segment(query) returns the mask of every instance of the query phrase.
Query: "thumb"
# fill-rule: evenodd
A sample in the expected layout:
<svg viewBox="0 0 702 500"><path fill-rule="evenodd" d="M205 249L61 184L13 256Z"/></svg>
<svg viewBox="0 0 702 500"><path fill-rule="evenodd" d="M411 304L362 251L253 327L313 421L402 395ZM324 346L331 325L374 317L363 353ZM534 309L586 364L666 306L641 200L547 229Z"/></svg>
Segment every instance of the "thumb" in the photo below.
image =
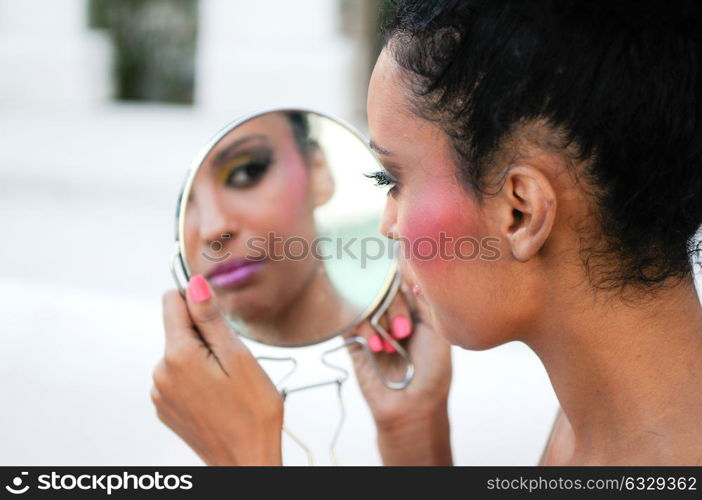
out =
<svg viewBox="0 0 702 500"><path fill-rule="evenodd" d="M187 304L189 312L195 326L210 349L215 353L226 353L246 348L244 344L230 328L224 318L218 306L208 283L202 275L198 274L192 276L189 281L187 291Z"/></svg>

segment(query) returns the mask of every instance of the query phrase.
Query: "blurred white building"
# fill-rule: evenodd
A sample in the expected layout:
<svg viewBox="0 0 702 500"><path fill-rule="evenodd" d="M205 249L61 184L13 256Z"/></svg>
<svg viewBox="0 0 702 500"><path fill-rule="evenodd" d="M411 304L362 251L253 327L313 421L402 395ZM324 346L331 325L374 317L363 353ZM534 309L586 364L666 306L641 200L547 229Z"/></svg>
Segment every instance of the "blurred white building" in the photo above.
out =
<svg viewBox="0 0 702 500"><path fill-rule="evenodd" d="M330 112L363 128L365 86L370 63L368 2L350 2L358 17L344 20L337 0L200 0L194 106L118 103L111 100L115 88L110 76L114 49L105 32L88 28L86 0L0 0L0 224L4 237L0 252L0 316L2 320L0 359L0 465L198 464L197 456L157 420L149 398L151 371L162 352L160 294L172 285L166 262L172 247L175 204L181 182L192 158L212 134L239 114L274 105L303 105ZM510 345L484 353L454 352L457 391L451 396L455 456L458 464L531 464L538 458L556 408L556 401L540 362L522 345ZM337 450L343 464L379 464L370 416L353 379L346 390L349 416ZM334 419L333 406L316 405L314 414L304 413L304 405L293 412L297 433L311 435ZM300 452L289 447L288 463L306 463Z"/></svg>

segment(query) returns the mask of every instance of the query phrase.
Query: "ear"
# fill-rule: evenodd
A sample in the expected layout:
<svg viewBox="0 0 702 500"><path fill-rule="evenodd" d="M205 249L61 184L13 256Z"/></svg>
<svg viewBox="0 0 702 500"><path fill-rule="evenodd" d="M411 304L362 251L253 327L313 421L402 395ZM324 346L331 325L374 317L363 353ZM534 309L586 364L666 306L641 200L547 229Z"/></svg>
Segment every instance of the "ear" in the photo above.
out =
<svg viewBox="0 0 702 500"><path fill-rule="evenodd" d="M505 236L513 257L518 261L525 262L536 255L545 243L551 233L555 220L557 205L555 190L550 180L538 169L532 166L516 166L508 171L502 191L504 201L500 214L500 225Z"/></svg>
<svg viewBox="0 0 702 500"><path fill-rule="evenodd" d="M335 190L334 179L328 167L326 158L321 148L314 146L308 154L308 160L310 168L311 187L312 193L312 199L315 207L325 204L333 195Z"/></svg>

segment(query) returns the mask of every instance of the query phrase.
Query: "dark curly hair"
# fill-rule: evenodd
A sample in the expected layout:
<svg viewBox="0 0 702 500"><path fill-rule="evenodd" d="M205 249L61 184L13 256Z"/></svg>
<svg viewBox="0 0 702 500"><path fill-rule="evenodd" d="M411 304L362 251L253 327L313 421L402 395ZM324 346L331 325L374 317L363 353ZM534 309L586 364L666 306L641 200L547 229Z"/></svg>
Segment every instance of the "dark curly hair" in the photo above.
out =
<svg viewBox="0 0 702 500"><path fill-rule="evenodd" d="M313 148L318 147L317 143L312 137L308 113L300 111L282 111L288 121L297 147L302 156L306 158L309 153Z"/></svg>
<svg viewBox="0 0 702 500"><path fill-rule="evenodd" d="M486 180L494 166L496 154L522 124L545 123L571 165L584 165L581 174L591 182L598 231L582 234L581 255L593 285L602 288L633 286L650 290L672 278L692 279L691 257L701 250L694 238L702 219L702 2L537 0L397 0L385 26L386 47L406 73L413 110L422 117L437 121L452 140L462 177L479 200L488 195Z"/></svg>

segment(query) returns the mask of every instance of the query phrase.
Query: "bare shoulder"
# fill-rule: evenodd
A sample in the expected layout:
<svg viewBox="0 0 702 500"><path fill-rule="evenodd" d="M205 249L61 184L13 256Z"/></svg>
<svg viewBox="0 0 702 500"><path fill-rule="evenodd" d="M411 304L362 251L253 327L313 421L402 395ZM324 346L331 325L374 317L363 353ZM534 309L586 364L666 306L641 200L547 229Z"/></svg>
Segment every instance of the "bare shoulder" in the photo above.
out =
<svg viewBox="0 0 702 500"><path fill-rule="evenodd" d="M562 409L559 408L549 437L546 444L538 465L562 465L568 463L572 456L574 449L574 438L572 428Z"/></svg>

